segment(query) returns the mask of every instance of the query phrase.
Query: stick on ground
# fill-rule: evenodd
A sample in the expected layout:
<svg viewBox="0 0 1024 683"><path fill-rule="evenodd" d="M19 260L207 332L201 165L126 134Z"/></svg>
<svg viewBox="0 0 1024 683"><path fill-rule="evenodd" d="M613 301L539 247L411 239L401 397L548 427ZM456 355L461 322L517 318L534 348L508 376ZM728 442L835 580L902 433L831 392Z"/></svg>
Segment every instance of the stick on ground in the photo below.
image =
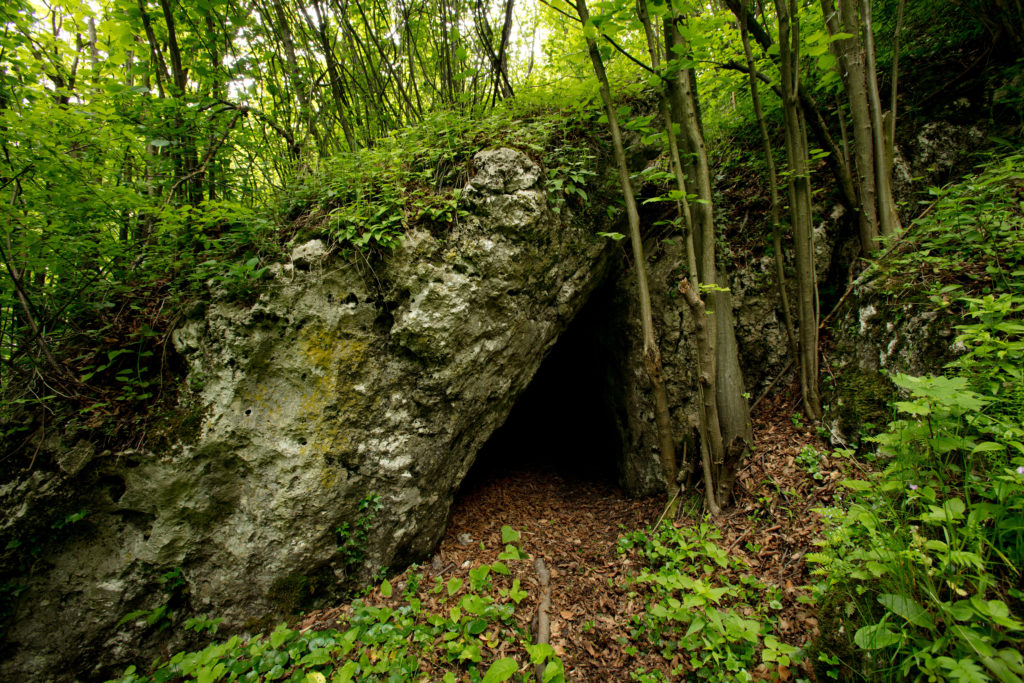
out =
<svg viewBox="0 0 1024 683"><path fill-rule="evenodd" d="M535 644L548 644L550 640L550 622L549 615L551 604L550 574L542 558L535 559L535 566L541 586L541 598L536 617L536 622ZM544 662L535 664L535 674L538 681L543 680Z"/></svg>

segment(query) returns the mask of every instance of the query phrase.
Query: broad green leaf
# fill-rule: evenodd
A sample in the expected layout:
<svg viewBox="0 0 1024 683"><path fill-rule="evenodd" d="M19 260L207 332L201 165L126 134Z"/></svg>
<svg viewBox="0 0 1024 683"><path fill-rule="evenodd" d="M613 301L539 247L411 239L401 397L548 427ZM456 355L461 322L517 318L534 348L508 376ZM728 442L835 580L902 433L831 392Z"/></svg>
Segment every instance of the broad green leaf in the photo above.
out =
<svg viewBox="0 0 1024 683"><path fill-rule="evenodd" d="M965 626L957 624L950 627L948 632L965 643L977 654L984 657L990 657L995 656L996 652L983 635Z"/></svg>
<svg viewBox="0 0 1024 683"><path fill-rule="evenodd" d="M908 596L888 593L883 593L877 597L878 602L891 611L913 624L930 630L935 628L935 622L931 615L916 601Z"/></svg>
<svg viewBox="0 0 1024 683"><path fill-rule="evenodd" d="M904 638L903 634L890 630L889 625L884 623L874 624L860 628L854 635L854 641L858 647L869 650L880 649L888 647L894 644L902 642Z"/></svg>
<svg viewBox="0 0 1024 683"><path fill-rule="evenodd" d="M331 680L331 683L350 683L357 672L358 667L358 663L354 661L348 661L339 669L335 673Z"/></svg>
<svg viewBox="0 0 1024 683"><path fill-rule="evenodd" d="M489 667L482 680L482 683L501 683L508 680L518 669L518 664L513 658L503 658L495 662Z"/></svg>
<svg viewBox="0 0 1024 683"><path fill-rule="evenodd" d="M465 627L465 632L469 635L474 636L483 632L487 626L487 621L483 619L473 619L468 621Z"/></svg>
<svg viewBox="0 0 1024 683"><path fill-rule="evenodd" d="M555 655L555 653L551 645L546 643L539 643L541 644L532 645L528 644L525 646L528 654L529 654L531 664L538 664Z"/></svg>

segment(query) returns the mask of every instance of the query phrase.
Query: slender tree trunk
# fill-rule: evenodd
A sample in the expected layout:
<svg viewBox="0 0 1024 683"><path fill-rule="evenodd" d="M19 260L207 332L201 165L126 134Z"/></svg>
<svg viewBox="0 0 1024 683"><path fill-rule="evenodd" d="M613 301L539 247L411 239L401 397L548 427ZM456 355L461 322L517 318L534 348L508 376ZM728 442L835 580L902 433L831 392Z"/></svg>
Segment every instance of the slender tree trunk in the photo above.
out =
<svg viewBox="0 0 1024 683"><path fill-rule="evenodd" d="M854 154L858 193L857 215L862 253L868 254L879 247L878 239L880 232L877 205L875 159L872 123L868 101L864 51L859 36L856 0L840 0L840 13L836 12L834 0L821 0L822 9L830 35L835 36L844 33L853 37L835 40L831 45L839 65L850 108L854 141Z"/></svg>
<svg viewBox="0 0 1024 683"><path fill-rule="evenodd" d="M867 85L873 136L874 159L878 202L879 228L881 236L890 237L896 233L898 223L891 188L891 165L886 155L887 148L880 96L877 83L877 74L870 0L861 0L861 24L863 31L864 46L867 60Z"/></svg>
<svg viewBox="0 0 1024 683"><path fill-rule="evenodd" d="M723 452L717 404L715 400L715 361L710 342L705 305L697 294L699 287L697 260L694 245L694 220L687 193L686 181L679 150L678 139L675 131L678 127L672 116L672 108L669 103L672 79L663 79L663 89L658 99L660 115L663 121L669 148L669 154L679 196L676 202L677 212L683 223L688 277L679 285L693 316L698 343L696 356L699 400L698 421L701 444L699 458L705 483L705 495L709 511L714 517L720 514L715 477L711 463ZM646 6L646 0L637 0L637 13L644 28L653 71L661 72L661 51ZM680 463L692 472L688 463Z"/></svg>
<svg viewBox="0 0 1024 683"><path fill-rule="evenodd" d="M739 364L732 307L731 292L720 286L716 260L711 179L700 118L695 71L686 68L677 70L683 131L694 157L698 201L695 219L699 239L695 240L699 281L711 290L708 295L713 321L713 332L709 331L710 349L714 358L715 391L713 395L716 403L723 449L721 453L713 453L718 505L723 506L727 504L737 468L752 441L752 431L742 374ZM675 54L681 47L684 54L689 52L676 22L683 20L677 15L670 25L666 54Z"/></svg>
<svg viewBox="0 0 1024 683"><path fill-rule="evenodd" d="M807 126L823 149L830 154L824 159L835 177L840 194L840 200L847 209L854 211L857 205L856 191L850 169L829 131L819 107L807 89L803 85L797 84L799 100ZM747 27L751 35L764 51L768 52L773 43L771 36L752 15L748 14L746 20ZM726 5L739 17L741 0L724 0ZM764 14L762 6L762 19Z"/></svg>
<svg viewBox="0 0 1024 683"><path fill-rule="evenodd" d="M308 97L301 76L301 70L297 61L292 30L281 0L272 0L272 8L277 21L278 32L284 52L287 75L290 88L294 90L299 103L299 119L305 127L310 138L319 146L319 136Z"/></svg>
<svg viewBox="0 0 1024 683"><path fill-rule="evenodd" d="M335 112L341 125L346 142L350 151L360 149L350 120L339 68L333 46L327 34L326 23L319 2L314 2L313 7L317 18L316 23L302 8L303 16L307 23L316 35L324 54L328 77L335 106Z"/></svg>
<svg viewBox="0 0 1024 683"><path fill-rule="evenodd" d="M744 16L740 18L741 39L749 71L749 84L755 116L762 141L762 146L766 161L770 200L770 211L776 280L790 354L794 361L798 359L798 347L794 332L789 298L786 285L784 255L782 248L780 216L780 204L777 174L771 143L764 117L755 70L756 69ZM740 0L743 13L748 12L747 0Z"/></svg>
<svg viewBox="0 0 1024 683"><path fill-rule="evenodd" d="M804 409L811 420L821 419L821 408L818 388L817 335L817 317L815 307L815 291L813 235L810 177L806 131L801 110L798 104L797 86L799 77L799 30L796 0L775 0L779 24L780 59L789 179L788 183L797 274L801 380Z"/></svg>
<svg viewBox="0 0 1024 683"><path fill-rule="evenodd" d="M705 496L709 511L713 517L719 516L721 508L719 503L720 495L719 477L715 470L714 462L718 453L724 458L725 447L723 442L716 400L716 383L714 369L714 353L709 341L713 330L708 321L708 316L704 303L686 278L679 282L679 291L684 297L692 313L697 344L697 356L705 361L698 369L698 393L701 401L702 423L704 427L701 436L701 462L705 485Z"/></svg>
<svg viewBox="0 0 1024 683"><path fill-rule="evenodd" d="M588 52L600 86L600 90L613 140L613 151L626 206L638 289L643 335L645 365L650 379L656 406L656 420L659 436L661 462L667 491L670 498L676 487L676 461L667 396L663 378L660 353L655 339L650 297L647 280L646 261L640 231L638 211L633 193L620 130L608 80L600 53L593 38L587 37ZM582 23L586 26L590 17L585 0L574 0Z"/></svg>

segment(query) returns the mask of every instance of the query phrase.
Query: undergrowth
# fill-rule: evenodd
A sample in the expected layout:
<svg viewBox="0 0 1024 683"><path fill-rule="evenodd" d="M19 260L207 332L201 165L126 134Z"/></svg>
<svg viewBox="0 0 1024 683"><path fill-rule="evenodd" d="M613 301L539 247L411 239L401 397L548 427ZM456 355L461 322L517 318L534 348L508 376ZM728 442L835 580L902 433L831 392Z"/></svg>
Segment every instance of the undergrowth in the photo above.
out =
<svg viewBox="0 0 1024 683"><path fill-rule="evenodd" d="M153 667L152 673L142 674L132 665L116 683L162 683L170 681L287 681L294 683L338 683L427 681L489 683L516 681L565 682L564 669L560 658L549 644L531 644L530 633L517 622L517 611L528 594L513 575L509 565L529 558L517 545L521 534L507 525L501 529L504 548L493 563L479 565L470 570L468 580L438 576L428 582L420 572L410 571L401 590L384 580L370 598L354 600L339 620L336 628L302 631L282 623L271 633L250 638L238 636L216 642L199 651L181 652ZM448 612L430 612L422 606L427 593L438 597Z"/></svg>
<svg viewBox="0 0 1024 683"><path fill-rule="evenodd" d="M1016 154L988 162L976 176L937 192L933 210L909 229L905 245L884 264L889 291L898 297L917 289L934 308L962 312L956 342L961 354L939 376L892 376L904 399L894 404L900 416L876 439L881 469L870 479L843 482L853 492L849 506L824 511L832 523L818 553L807 555L816 576L815 595L827 614L828 631L819 644L822 679L964 681L1018 683L1024 679L1024 593L1021 589L1024 566L1024 267L1024 155Z"/></svg>
<svg viewBox="0 0 1024 683"><path fill-rule="evenodd" d="M625 646L627 654L635 656L641 651L659 653L670 675L668 679L661 669L647 671L639 667L630 673L632 680L647 682L670 680L696 680L720 682L762 680L767 677L790 678L790 670L803 658L802 650L779 640L772 631L782 604L778 589L767 586L750 573L749 567L719 546L720 532L708 523L677 528L667 520L659 528L630 533L620 539L619 552L637 552L643 565L633 587L646 603L645 613L632 619L631 626L631 643Z"/></svg>
<svg viewBox="0 0 1024 683"><path fill-rule="evenodd" d="M469 216L461 191L472 174L472 157L481 150L506 146L525 152L541 165L551 209L557 213L569 201L580 207L588 198L586 187L594 173L594 143L583 118L562 116L557 111L500 107L486 117L471 117L455 112L438 112L416 126L396 131L371 148L339 154L325 161L320 168L300 179L282 196L282 212L297 218L298 239L324 236L338 248L378 251L396 248L409 227L413 224L443 230L456 225Z"/></svg>

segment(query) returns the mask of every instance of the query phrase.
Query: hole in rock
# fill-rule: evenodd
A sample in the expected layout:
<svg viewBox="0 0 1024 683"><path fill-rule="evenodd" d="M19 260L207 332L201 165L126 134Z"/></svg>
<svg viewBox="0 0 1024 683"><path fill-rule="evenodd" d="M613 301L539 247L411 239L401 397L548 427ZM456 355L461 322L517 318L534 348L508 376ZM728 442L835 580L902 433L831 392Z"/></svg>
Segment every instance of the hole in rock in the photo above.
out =
<svg viewBox="0 0 1024 683"><path fill-rule="evenodd" d="M616 361L619 357L621 326L612 286L603 284L590 298L561 336L513 407L504 424L496 430L481 449L461 488L461 494L506 476L534 475L541 477L556 475L569 482L617 483L624 442L620 433L623 382L617 378Z"/></svg>

